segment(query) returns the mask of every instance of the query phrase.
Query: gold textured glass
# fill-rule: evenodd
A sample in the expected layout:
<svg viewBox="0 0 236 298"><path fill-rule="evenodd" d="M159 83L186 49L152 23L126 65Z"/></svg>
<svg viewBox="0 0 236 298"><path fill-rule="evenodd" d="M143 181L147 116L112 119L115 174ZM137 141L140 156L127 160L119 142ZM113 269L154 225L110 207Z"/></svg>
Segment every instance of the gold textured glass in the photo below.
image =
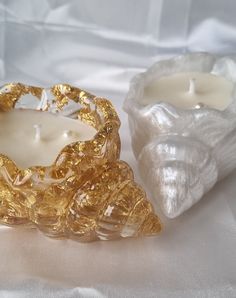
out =
<svg viewBox="0 0 236 298"><path fill-rule="evenodd" d="M55 238L68 237L80 241L107 240L124 237L134 237L144 235L154 235L161 230L161 224L146 196L143 190L134 182L132 170L125 162L119 160L120 150L120 140L118 132L121 123L112 105L108 100L94 96L78 88L65 84L56 85L48 89L28 86L18 83L16 84L7 84L0 89L0 111L7 112L14 108L30 108L57 113L76 119L76 117L95 128L97 132L93 139L86 141L80 141L70 144L62 149L52 165L47 167L37 166L22 170L7 156L0 154L0 223L8 225L26 225L32 227L37 227L47 235ZM27 95L35 96L35 103L27 102Z"/></svg>

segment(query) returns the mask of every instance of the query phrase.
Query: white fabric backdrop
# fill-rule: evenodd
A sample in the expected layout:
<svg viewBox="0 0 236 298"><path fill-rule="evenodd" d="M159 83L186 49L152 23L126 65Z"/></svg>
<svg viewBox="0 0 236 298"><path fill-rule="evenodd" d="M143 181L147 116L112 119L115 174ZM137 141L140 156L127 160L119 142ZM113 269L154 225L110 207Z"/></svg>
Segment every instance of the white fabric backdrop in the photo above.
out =
<svg viewBox="0 0 236 298"><path fill-rule="evenodd" d="M235 0L145 0L141 1L129 0L70 1L66 0L0 0L0 83L16 81L45 86L61 82L67 82L111 99L118 110L121 120L122 157L133 167L137 180L141 182L136 169L136 162L132 154L126 116L122 110L122 104L131 77L149 66L158 59L180 53L191 51L208 51L221 54L234 54L236 47L236 20L235 16L236 4ZM150 297L236 297L236 192L236 172L219 184L198 204L178 219L167 221L163 218L165 229L161 235L155 238L83 244L65 240L59 241L48 239L36 231L0 227L0 297Z"/></svg>

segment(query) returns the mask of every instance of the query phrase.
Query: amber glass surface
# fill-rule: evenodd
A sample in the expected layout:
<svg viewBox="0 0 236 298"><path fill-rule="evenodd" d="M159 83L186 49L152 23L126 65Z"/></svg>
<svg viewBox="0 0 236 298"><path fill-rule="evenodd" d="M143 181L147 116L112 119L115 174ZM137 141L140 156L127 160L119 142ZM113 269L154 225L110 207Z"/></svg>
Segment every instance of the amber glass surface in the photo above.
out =
<svg viewBox="0 0 236 298"><path fill-rule="evenodd" d="M144 192L134 181L132 171L126 163L119 160L120 148L120 140L118 132L120 124L119 118L111 103L106 99L97 97L82 90L66 84L60 84L46 89L18 84L7 84L0 89L0 111L6 112L16 108L32 108L61 114L70 117L79 119L95 128L98 132L93 139L86 141L79 141L66 146L55 159L54 163L50 166L44 167L37 166L22 170L8 157L0 154L0 223L10 225L27 225L31 227L37 227L47 235L55 238L68 237L80 241L107 240L124 237L132 237L144 235L154 235L160 231L161 227L158 217L154 214L152 206L148 201ZM29 100L28 95L34 96L34 100Z"/></svg>

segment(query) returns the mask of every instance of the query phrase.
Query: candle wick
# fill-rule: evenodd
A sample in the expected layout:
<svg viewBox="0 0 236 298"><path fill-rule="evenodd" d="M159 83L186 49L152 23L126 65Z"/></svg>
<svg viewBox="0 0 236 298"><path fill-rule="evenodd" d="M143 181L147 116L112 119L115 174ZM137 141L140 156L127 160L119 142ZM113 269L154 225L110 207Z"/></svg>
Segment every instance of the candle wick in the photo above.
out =
<svg viewBox="0 0 236 298"><path fill-rule="evenodd" d="M41 125L37 124L34 125L35 133L35 137L34 138L36 142L40 141L41 139Z"/></svg>
<svg viewBox="0 0 236 298"><path fill-rule="evenodd" d="M70 130L66 130L63 132L63 136L66 138L67 138L71 135L71 131Z"/></svg>
<svg viewBox="0 0 236 298"><path fill-rule="evenodd" d="M196 79L193 78L189 80L189 88L188 92L191 94L195 94L196 92L196 82L195 84Z"/></svg>

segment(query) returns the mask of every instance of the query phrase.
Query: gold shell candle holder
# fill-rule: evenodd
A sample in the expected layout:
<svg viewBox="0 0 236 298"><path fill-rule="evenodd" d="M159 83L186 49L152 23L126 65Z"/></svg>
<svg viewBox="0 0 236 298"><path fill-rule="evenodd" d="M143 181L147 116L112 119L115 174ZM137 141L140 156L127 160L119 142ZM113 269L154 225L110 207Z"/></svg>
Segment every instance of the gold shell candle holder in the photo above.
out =
<svg viewBox="0 0 236 298"><path fill-rule="evenodd" d="M25 169L20 168L7 156L0 153L0 222L9 226L24 225L38 228L49 236L58 238L65 237L72 238L80 241L107 240L125 237L132 237L157 234L161 228L160 222L142 189L134 181L132 170L125 162L119 160L120 148L120 140L118 132L120 125L119 119L111 103L106 99L97 97L77 88L64 84L56 85L49 89L27 86L19 84L7 84L0 89L0 111L7 112L16 108L35 109L40 106L40 110L55 113L60 113L68 117L77 118L95 128L97 132L93 139L86 141L79 141L68 145L62 149L51 166L35 166ZM28 100L28 94L37 99L34 103Z"/></svg>

